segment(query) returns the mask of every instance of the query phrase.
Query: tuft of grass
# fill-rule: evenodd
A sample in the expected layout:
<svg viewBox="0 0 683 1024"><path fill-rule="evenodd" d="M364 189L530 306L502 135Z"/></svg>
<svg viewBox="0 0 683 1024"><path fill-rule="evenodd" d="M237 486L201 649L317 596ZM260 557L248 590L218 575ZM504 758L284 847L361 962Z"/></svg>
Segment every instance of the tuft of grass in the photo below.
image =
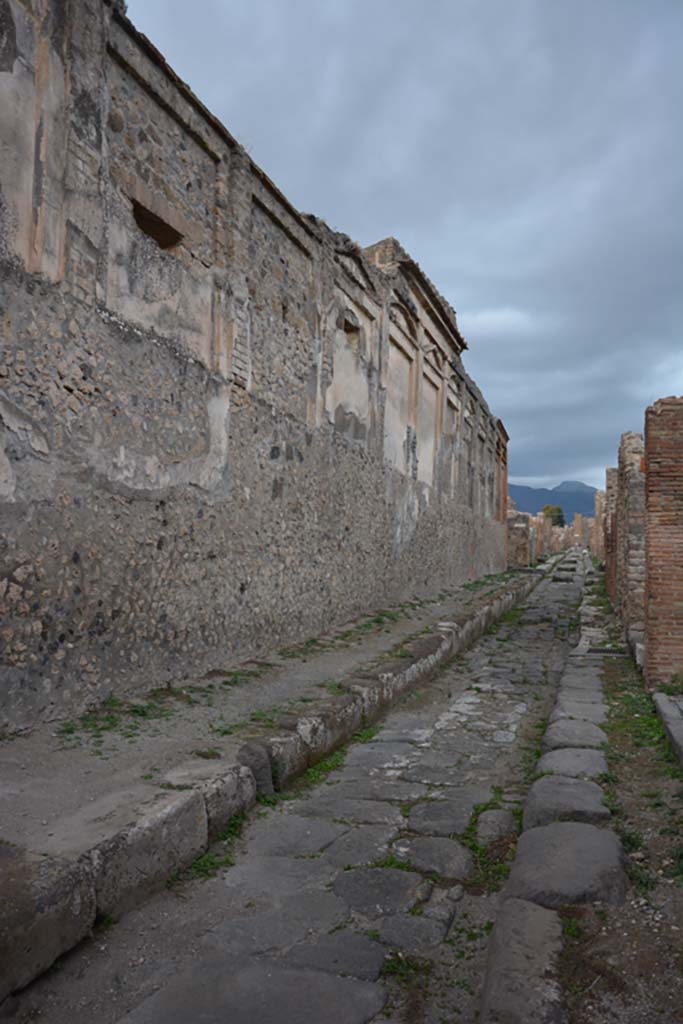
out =
<svg viewBox="0 0 683 1024"><path fill-rule="evenodd" d="M411 987L423 983L431 973L433 965L428 961L396 951L385 959L381 972L382 977L391 977L404 987Z"/></svg>
<svg viewBox="0 0 683 1024"><path fill-rule="evenodd" d="M415 868L409 861L401 859L392 854L390 854L372 863L371 867L376 868L391 868L406 871L415 871Z"/></svg>
<svg viewBox="0 0 683 1024"><path fill-rule="evenodd" d="M225 829L221 834L216 845L199 857L184 871L174 873L167 884L173 886L183 882L194 880L205 880L214 876L222 869L230 867L234 864L234 845L241 834L246 820L246 815L242 813L237 813L230 818Z"/></svg>
<svg viewBox="0 0 683 1024"><path fill-rule="evenodd" d="M381 730L382 726L378 724L374 725L368 726L355 733L352 738L352 742L369 743L378 735Z"/></svg>
<svg viewBox="0 0 683 1024"><path fill-rule="evenodd" d="M221 753L216 747L208 747L206 748L193 750L192 753L196 756L203 759L220 759Z"/></svg>

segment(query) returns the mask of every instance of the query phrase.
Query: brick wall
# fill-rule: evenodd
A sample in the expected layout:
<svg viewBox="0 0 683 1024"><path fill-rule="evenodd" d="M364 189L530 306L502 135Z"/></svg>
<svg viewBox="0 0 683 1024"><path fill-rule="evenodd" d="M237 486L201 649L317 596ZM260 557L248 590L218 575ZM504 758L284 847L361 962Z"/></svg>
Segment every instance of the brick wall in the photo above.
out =
<svg viewBox="0 0 683 1024"><path fill-rule="evenodd" d="M658 401L645 412L645 546L646 568L645 603L645 675L648 685L653 688L669 680L674 674L683 672L683 397L669 397Z"/></svg>

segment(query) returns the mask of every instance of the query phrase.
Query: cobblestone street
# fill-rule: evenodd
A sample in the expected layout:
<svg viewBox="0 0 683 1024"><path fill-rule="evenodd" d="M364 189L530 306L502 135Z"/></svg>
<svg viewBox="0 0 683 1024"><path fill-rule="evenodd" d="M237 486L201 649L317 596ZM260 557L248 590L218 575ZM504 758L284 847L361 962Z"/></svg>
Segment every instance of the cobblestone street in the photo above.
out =
<svg viewBox="0 0 683 1024"><path fill-rule="evenodd" d="M105 926L26 992L17 1007L17 1020L45 1019L55 1024L124 1021L137 1024L201 1021L335 1021L469 1022L477 1019L488 942L499 903L498 891L507 876L542 730L572 643L576 643L584 564L581 558L541 581L524 604L514 609L473 647L390 713L378 729L365 730L347 750L324 761L306 783L253 812L234 845L234 865L205 880L183 880L112 927Z"/></svg>

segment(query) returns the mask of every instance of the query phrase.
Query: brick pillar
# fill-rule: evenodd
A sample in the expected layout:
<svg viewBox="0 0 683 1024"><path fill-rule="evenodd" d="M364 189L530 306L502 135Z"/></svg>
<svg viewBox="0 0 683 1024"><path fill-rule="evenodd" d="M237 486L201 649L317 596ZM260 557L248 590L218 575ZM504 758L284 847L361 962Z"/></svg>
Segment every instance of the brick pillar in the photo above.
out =
<svg viewBox="0 0 683 1024"><path fill-rule="evenodd" d="M683 398L670 397L659 400L645 411L645 528L646 546L645 623L645 675L648 686L652 688L669 680L673 674L683 672Z"/></svg>
<svg viewBox="0 0 683 1024"><path fill-rule="evenodd" d="M617 539L617 522L616 511L618 487L618 468L607 468L606 473L605 529L605 565L606 585L609 599L616 608L616 561Z"/></svg>
<svg viewBox="0 0 683 1024"><path fill-rule="evenodd" d="M617 507L616 582L617 609L621 619L626 640L641 664L644 630L645 526L644 522L645 500L645 485L643 469L644 453L643 438L641 434L629 432L622 435L619 450Z"/></svg>

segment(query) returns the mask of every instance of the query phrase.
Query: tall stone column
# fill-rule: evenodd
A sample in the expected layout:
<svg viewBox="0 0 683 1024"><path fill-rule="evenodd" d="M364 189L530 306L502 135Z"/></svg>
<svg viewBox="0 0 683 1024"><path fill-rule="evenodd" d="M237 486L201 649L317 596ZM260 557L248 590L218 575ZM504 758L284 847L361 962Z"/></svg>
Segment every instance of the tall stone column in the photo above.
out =
<svg viewBox="0 0 683 1024"><path fill-rule="evenodd" d="M645 502L645 484L643 468L644 454L644 442L641 434L629 432L622 435L619 450L617 511L617 553L616 578L617 604L627 642L636 655L638 661L642 664L644 624L645 528L644 520Z"/></svg>

